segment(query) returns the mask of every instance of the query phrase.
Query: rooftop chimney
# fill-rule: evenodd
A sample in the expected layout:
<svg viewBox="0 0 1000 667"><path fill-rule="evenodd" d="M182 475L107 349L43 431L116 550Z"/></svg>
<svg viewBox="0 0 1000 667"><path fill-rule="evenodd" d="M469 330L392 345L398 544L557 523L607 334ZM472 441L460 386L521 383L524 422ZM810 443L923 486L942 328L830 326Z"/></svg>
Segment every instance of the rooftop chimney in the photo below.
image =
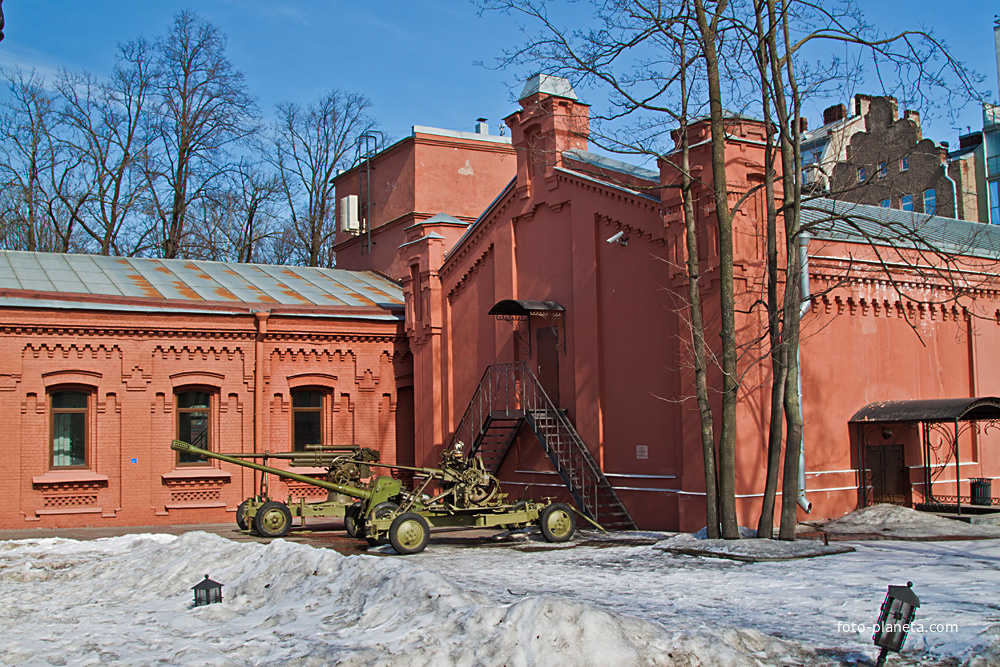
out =
<svg viewBox="0 0 1000 667"><path fill-rule="evenodd" d="M826 125L842 120L846 118L846 109L845 105L841 103L830 107L824 110L823 115L823 124Z"/></svg>
<svg viewBox="0 0 1000 667"><path fill-rule="evenodd" d="M489 126L486 118L481 117L477 119L477 124L475 130L476 134L489 135Z"/></svg>
<svg viewBox="0 0 1000 667"><path fill-rule="evenodd" d="M982 144L983 138L983 134L980 132L976 132L963 135L960 136L960 148L964 149L976 147Z"/></svg>

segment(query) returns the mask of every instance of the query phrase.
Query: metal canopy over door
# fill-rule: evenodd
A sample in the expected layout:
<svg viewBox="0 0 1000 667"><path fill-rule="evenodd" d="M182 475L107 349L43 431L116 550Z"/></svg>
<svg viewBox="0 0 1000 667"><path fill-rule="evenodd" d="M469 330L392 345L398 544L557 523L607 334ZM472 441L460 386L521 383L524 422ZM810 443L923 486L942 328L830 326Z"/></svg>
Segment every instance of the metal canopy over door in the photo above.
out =
<svg viewBox="0 0 1000 667"><path fill-rule="evenodd" d="M901 484L905 494L910 494L910 481L904 466L902 481L897 480L896 471L900 454L893 447L903 448L891 441L907 428L920 429L914 441L922 451L920 455L923 472L923 505L957 507L959 514L970 497L963 496L961 488L962 472L959 450L959 438L968 432L973 438L982 436L989 430L1000 426L1000 397L966 397L964 398L885 401L873 402L859 410L849 421L856 430L859 462L859 506L863 507L876 502L901 502L892 499ZM955 480L937 480L948 467L955 467ZM954 490L955 495L947 494L949 486ZM947 495L939 495L943 487ZM887 442L880 444L879 437Z"/></svg>

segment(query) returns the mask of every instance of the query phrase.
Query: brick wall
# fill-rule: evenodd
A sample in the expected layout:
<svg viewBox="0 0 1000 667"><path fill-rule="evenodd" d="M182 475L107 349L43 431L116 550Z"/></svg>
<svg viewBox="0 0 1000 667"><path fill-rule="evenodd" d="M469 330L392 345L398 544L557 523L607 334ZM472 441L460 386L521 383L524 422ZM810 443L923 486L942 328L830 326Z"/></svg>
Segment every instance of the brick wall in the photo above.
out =
<svg viewBox="0 0 1000 667"><path fill-rule="evenodd" d="M228 452L290 451L291 446L290 392L303 387L323 393L323 444L356 444L380 449L383 460L395 461L396 384L411 382L409 352L399 324L393 321L367 321L336 317L270 317L267 333L258 341L254 315L181 313L171 314L4 308L0 315L0 423L6 436L0 463L0 528L170 524L232 521L236 505L254 492L254 471L218 461L184 466L169 445L178 430L177 394L194 389L210 395L208 413L210 449ZM82 466L54 466L52 458L52 393L72 389L86 394L86 460ZM292 492L311 498L326 493L307 486L271 481L271 495L282 499ZM255 384L263 381L262 442L255 442ZM258 379L257 349L263 350L263 377Z"/></svg>

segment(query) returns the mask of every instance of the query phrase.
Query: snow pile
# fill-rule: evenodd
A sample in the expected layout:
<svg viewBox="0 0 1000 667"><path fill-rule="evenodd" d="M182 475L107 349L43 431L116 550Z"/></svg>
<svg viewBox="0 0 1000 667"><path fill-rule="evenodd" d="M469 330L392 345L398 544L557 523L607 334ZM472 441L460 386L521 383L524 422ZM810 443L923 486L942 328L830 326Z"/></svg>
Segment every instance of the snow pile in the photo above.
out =
<svg viewBox="0 0 1000 667"><path fill-rule="evenodd" d="M741 526L738 527L740 538L757 538L757 530ZM708 534L707 527L704 527L692 535L696 538L702 540L708 539Z"/></svg>
<svg viewBox="0 0 1000 667"><path fill-rule="evenodd" d="M809 540L801 541L783 541L768 539L747 538L736 540L714 539L706 539L695 534L680 534L654 544L654 549L681 554L729 558L748 561L763 561L805 558L851 552L854 548L843 545L825 545L821 542Z"/></svg>
<svg viewBox="0 0 1000 667"><path fill-rule="evenodd" d="M0 649L0 663L7 665L268 665L563 665L732 665L736 666L832 664L805 647L748 629L683 630L557 597L524 597L511 604L491 603L486 596L459 588L444 577L403 558L344 557L335 552L278 540L265 544L233 542L208 533L194 532L182 536L136 535L84 542L44 539L0 543L0 587L5 593L0 619L6 639ZM190 588L206 574L225 585L223 603L193 609Z"/></svg>
<svg viewBox="0 0 1000 667"><path fill-rule="evenodd" d="M900 506L888 504L877 504L862 509L827 523L821 527L823 531L833 534L878 534L892 537L915 538L960 536L965 537L1000 537L1000 526L972 525L952 519Z"/></svg>

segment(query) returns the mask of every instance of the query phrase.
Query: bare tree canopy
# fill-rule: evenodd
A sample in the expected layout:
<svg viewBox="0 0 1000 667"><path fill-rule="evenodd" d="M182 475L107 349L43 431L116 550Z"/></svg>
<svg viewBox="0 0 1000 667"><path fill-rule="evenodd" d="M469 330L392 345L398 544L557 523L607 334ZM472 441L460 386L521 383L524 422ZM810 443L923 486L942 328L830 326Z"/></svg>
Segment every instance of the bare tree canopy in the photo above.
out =
<svg viewBox="0 0 1000 667"><path fill-rule="evenodd" d="M145 164L151 199L158 222L163 258L178 257L189 231L187 224L188 207L203 197L229 167L225 150L254 132L255 101L246 87L243 75L235 69L225 54L225 38L216 27L198 18L193 12L185 11L177 16L170 31L156 42L151 61L152 87L156 99L150 118L150 131L154 139Z"/></svg>
<svg viewBox="0 0 1000 667"><path fill-rule="evenodd" d="M334 260L331 244L335 230L336 205L332 180L338 169L351 166L359 136L374 128L374 121L369 115L370 101L363 96L334 89L304 108L294 103L278 104L278 119L272 134L272 163L277 170L290 216L291 226L301 253L300 263L310 266L333 266Z"/></svg>
<svg viewBox="0 0 1000 667"><path fill-rule="evenodd" d="M87 71L62 70L49 83L36 73L17 70L4 73L10 93L0 109L0 246L10 249L206 259L333 266L334 190L330 182L340 168L352 166L358 136L375 127L368 98L336 88L305 107L291 102L277 106L275 123L265 127L243 76L226 55L226 39L219 29L189 10L176 15L166 34L150 42L140 38L120 45L115 66L107 78Z"/></svg>

